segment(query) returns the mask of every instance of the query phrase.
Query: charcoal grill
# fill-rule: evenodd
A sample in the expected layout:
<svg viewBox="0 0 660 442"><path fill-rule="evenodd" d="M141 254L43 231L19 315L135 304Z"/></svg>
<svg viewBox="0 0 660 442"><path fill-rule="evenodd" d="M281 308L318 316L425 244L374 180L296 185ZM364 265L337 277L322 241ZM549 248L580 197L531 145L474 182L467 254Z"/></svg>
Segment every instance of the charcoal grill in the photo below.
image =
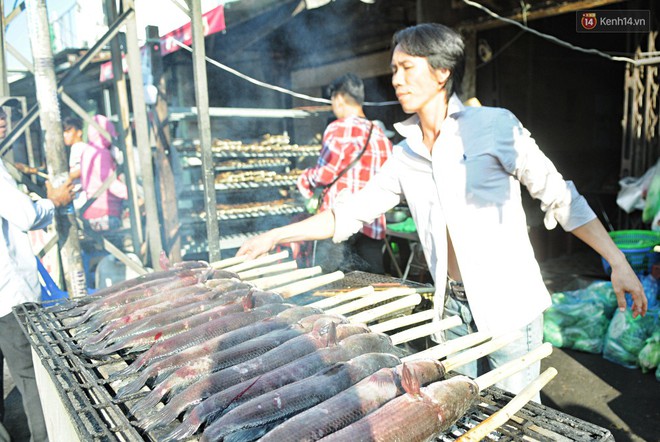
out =
<svg viewBox="0 0 660 442"><path fill-rule="evenodd" d="M115 402L113 388L107 380L109 375L124 368L131 359L115 355L106 361L91 360L81 352L75 339L63 327L62 321L50 310L39 304L27 303L14 308L14 313L32 345L35 369L50 432L55 431L54 440L83 441L157 441L160 432L143 432L134 427L127 414L130 402ZM529 403L504 425L489 435L489 440L508 441L561 441L570 440L593 441L614 441L608 430L538 404ZM490 387L481 393L481 403L471 408L461 420L437 440L441 441L452 441L505 405L512 399L512 395L495 387ZM333 289L357 288L371 284L395 284L404 282L395 278L352 271L342 280L331 285ZM405 281L406 285L428 290L429 286Z"/></svg>

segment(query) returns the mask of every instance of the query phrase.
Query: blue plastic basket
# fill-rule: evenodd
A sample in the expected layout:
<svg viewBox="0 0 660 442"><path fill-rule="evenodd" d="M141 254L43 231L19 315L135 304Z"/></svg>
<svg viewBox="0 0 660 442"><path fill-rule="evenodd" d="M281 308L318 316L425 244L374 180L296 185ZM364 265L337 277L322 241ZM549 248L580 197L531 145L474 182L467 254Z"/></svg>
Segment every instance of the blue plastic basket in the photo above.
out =
<svg viewBox="0 0 660 442"><path fill-rule="evenodd" d="M636 273L647 273L651 271L653 264L660 261L660 254L653 251L654 247L660 243L660 232L645 230L622 230L608 233L619 249L623 252L631 266ZM611 272L611 268L608 262L604 259L602 259L604 269L608 276Z"/></svg>

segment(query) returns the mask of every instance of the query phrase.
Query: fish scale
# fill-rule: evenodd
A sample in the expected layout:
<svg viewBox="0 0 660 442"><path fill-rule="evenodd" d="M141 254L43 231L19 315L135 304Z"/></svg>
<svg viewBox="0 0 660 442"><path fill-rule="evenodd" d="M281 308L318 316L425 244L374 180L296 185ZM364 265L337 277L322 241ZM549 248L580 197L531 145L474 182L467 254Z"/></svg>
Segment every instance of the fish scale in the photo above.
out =
<svg viewBox="0 0 660 442"><path fill-rule="evenodd" d="M227 349L259 336L266 334L274 330L290 326L298 322L302 333L310 332L315 320L321 318L331 319L341 322L340 318L335 315L321 315L319 309L308 307L292 307L274 316L223 334L195 346L158 360L151 361L149 352L144 353L133 362L130 366L123 370L122 376L136 372L141 368L147 366L140 375L140 380L136 380L143 384L156 375L156 383L163 381L168 375L178 368L201 356Z"/></svg>
<svg viewBox="0 0 660 442"><path fill-rule="evenodd" d="M292 442L315 441L344 427L360 419L392 399L405 393L401 381L403 364L396 367L382 369L348 389L312 408L290 419L273 429L262 438L262 442ZM414 372L422 385L437 381L443 378L445 374L444 366L440 362L432 360L419 360L406 363L407 367Z"/></svg>
<svg viewBox="0 0 660 442"><path fill-rule="evenodd" d="M273 427L272 423L280 421L295 415L335 395L382 368L395 366L400 363L399 358L391 354L381 353L367 353L355 357L347 362L340 362L315 375L282 387L246 402L235 408L214 422L205 429L201 440L208 441L223 440L233 433L239 433L236 438L247 441L256 439Z"/></svg>
<svg viewBox="0 0 660 442"><path fill-rule="evenodd" d="M337 361L332 356L332 352L340 352L334 347L324 348L325 352L315 353L320 349L326 347L327 343L325 336L315 325L315 330L305 335L293 339L259 357L216 372L196 382L174 397L160 410L141 420L140 425L144 428L151 428L171 422L182 412L195 405L212 395L218 393L235 385L262 375L264 379L272 379L271 372L294 361L299 362L286 372L285 376L303 372L308 376L313 374L323 367L324 362L331 364ZM352 324L336 325L337 333L336 341L340 341L340 349L344 340L349 340L353 335L365 334L369 331L366 327ZM226 402L225 406L241 392L239 391ZM281 369L275 373L282 373Z"/></svg>
<svg viewBox="0 0 660 442"><path fill-rule="evenodd" d="M204 422L210 422L216 420L223 414L250 400L268 392L309 377L339 362L345 361L364 353L379 352L377 353L398 352L397 348L391 345L389 337L379 334L365 333L351 336L341 340L336 347L322 348L311 354L293 361L269 372L238 384L212 395L198 405L186 416L181 424L167 437L178 438L191 436ZM175 406L177 398L168 404L158 413L161 417L161 422L167 423L169 419L173 420L184 408Z"/></svg>

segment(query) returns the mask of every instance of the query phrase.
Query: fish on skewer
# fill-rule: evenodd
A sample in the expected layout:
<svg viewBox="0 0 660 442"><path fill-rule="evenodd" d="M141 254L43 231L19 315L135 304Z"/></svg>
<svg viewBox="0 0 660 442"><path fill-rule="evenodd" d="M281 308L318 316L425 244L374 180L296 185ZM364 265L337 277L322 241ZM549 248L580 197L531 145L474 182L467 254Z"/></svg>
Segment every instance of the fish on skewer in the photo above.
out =
<svg viewBox="0 0 660 442"><path fill-rule="evenodd" d="M255 440L280 422L332 397L382 368L395 366L400 363L399 358L389 353L367 353L355 357L345 362L340 362L312 376L279 388L242 404L215 421L205 429L201 441L239 441L246 442Z"/></svg>
<svg viewBox="0 0 660 442"><path fill-rule="evenodd" d="M549 355L552 351L552 346L546 342L523 357L505 364L473 380L465 376L456 376L446 380L433 383L426 387L421 387L412 370L404 369L402 382L407 394L397 397L363 418L319 440L326 442L337 441L387 441L404 440L412 442L430 440L446 430L465 414L470 407L478 400L480 391Z"/></svg>
<svg viewBox="0 0 660 442"><path fill-rule="evenodd" d="M440 362L433 359L425 359L413 360L395 367L382 369L348 389L312 408L289 419L266 434L261 440L265 442L293 442L316 441L360 419L396 397L405 393L402 380L404 364L417 376L418 383L423 386L443 379L447 372L480 358L501 348L521 336L519 332L498 337Z"/></svg>
<svg viewBox="0 0 660 442"><path fill-rule="evenodd" d="M254 308L254 301L252 296L246 296L242 302L235 302L217 306L205 312L139 334L119 341L91 355L92 357L108 355L121 350L128 353L142 351L150 348L155 343L191 330L203 324L210 330L216 330L217 334L226 332L271 316L288 308L290 306L281 303L281 298L269 296L264 298L258 297L254 298L262 305ZM189 346L194 345L197 341L188 341Z"/></svg>
<svg viewBox="0 0 660 442"><path fill-rule="evenodd" d="M402 353L399 349L393 346L386 335L366 333L351 336L341 341L337 345L320 349L313 353L263 374L230 387L211 396L195 407L186 417L183 423L167 436L163 442L190 436L204 423L218 419L238 406L262 395L314 375L330 367L339 362L343 362L365 353ZM153 420L151 427L167 424L175 419L183 410L179 400L178 403L168 403L158 414L157 421Z"/></svg>
<svg viewBox="0 0 660 442"><path fill-rule="evenodd" d="M119 323L109 324L97 334L86 337L79 343L83 350L87 345L94 351L109 345L119 340L157 327L166 322L170 323L208 310L218 305L241 299L253 292L254 288L246 284L241 283L228 287L229 291L215 288L210 290L206 295L211 301L204 301L187 303L175 308L158 313L151 311L152 314L140 319L130 314L120 319ZM134 312L136 316L141 312Z"/></svg>
<svg viewBox="0 0 660 442"><path fill-rule="evenodd" d="M253 338L221 350L214 350L212 345L207 345L208 341L174 354L167 358L149 366L139 374L137 378L119 388L117 395L121 397L138 391L151 378L156 377L154 384L168 391L176 391L192 383L199 377L221 369L256 357L272 349L293 338L312 331L314 322L301 317L300 321L292 323L285 327L278 328L268 333ZM333 320L340 322L340 318L327 315L319 322L320 326L326 325L326 321ZM321 315L314 313L313 318L321 319ZM290 315L290 320L295 320L298 316ZM300 311L303 307L288 309ZM289 312L286 310L280 314Z"/></svg>
<svg viewBox="0 0 660 442"><path fill-rule="evenodd" d="M163 417L150 417L141 420L140 425L151 428L156 425L151 421L156 419L160 425L164 419L167 407L167 417L174 419L182 412L193 406L212 395L241 382L260 376L298 359L309 356L312 367L318 367L314 372L322 367L324 352L316 353L318 349L355 346L363 341L350 340L347 345L345 341L354 335L367 334L368 330L364 325L344 324L337 325L332 322L320 328L316 328L311 332L288 341L258 357L215 372L197 381L175 396L170 399L165 408L157 413ZM157 390L158 386L151 393L132 408L131 412L135 415L151 408L162 398L162 393Z"/></svg>
<svg viewBox="0 0 660 442"><path fill-rule="evenodd" d="M142 354L126 368L112 375L113 379L120 379L137 372L147 366L152 373L160 374L160 370L164 371L171 367L177 368L185 363L187 357L191 360L208 353L223 350L274 330L283 328L311 314L319 314L319 310L308 307L293 306L276 315L219 335L207 340L203 343L186 349L178 349L177 342L166 340L153 346L147 351ZM347 322L343 319L336 317L336 323ZM312 318L310 326L317 318Z"/></svg>
<svg viewBox="0 0 660 442"><path fill-rule="evenodd" d="M147 273L140 276L116 283L109 287L103 288L98 290L93 294L83 297L77 298L66 303L46 308L52 313L59 313L86 305L96 301L118 295L139 287L146 288L150 286L159 284L162 280L173 277L188 270L202 268L210 268L209 264L201 261L187 261L176 264L173 268L167 270ZM80 314L74 312L73 316ZM229 274L234 272L226 272Z"/></svg>
<svg viewBox="0 0 660 442"><path fill-rule="evenodd" d="M124 322L133 318L125 318L131 314L139 318L147 317L151 312L158 313L186 302L196 296L202 296L212 290L200 283L191 285L182 287L168 291L163 291L147 297L100 312L94 315L84 323L71 332L75 334L77 339L83 339L103 327L110 326L123 319Z"/></svg>

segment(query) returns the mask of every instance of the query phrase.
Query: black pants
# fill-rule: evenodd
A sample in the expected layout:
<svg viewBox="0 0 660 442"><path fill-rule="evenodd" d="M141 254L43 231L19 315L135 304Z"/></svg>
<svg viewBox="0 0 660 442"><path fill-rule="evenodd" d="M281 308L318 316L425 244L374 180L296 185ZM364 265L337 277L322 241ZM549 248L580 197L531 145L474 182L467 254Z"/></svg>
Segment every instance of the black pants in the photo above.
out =
<svg viewBox="0 0 660 442"><path fill-rule="evenodd" d="M334 243L330 240L317 241L315 247L315 259L313 265L320 265L325 273L340 270L344 272L355 271L361 271L384 275L383 253L384 240L376 240L358 232L342 243Z"/></svg>
<svg viewBox="0 0 660 442"><path fill-rule="evenodd" d="M0 359L5 358L13 380L21 394L25 413L27 417L32 441L48 441L47 431L36 382L30 344L13 314L12 313L0 318ZM4 391L3 380L3 368L0 362L0 391ZM4 399L0 404L0 418L4 418Z"/></svg>

